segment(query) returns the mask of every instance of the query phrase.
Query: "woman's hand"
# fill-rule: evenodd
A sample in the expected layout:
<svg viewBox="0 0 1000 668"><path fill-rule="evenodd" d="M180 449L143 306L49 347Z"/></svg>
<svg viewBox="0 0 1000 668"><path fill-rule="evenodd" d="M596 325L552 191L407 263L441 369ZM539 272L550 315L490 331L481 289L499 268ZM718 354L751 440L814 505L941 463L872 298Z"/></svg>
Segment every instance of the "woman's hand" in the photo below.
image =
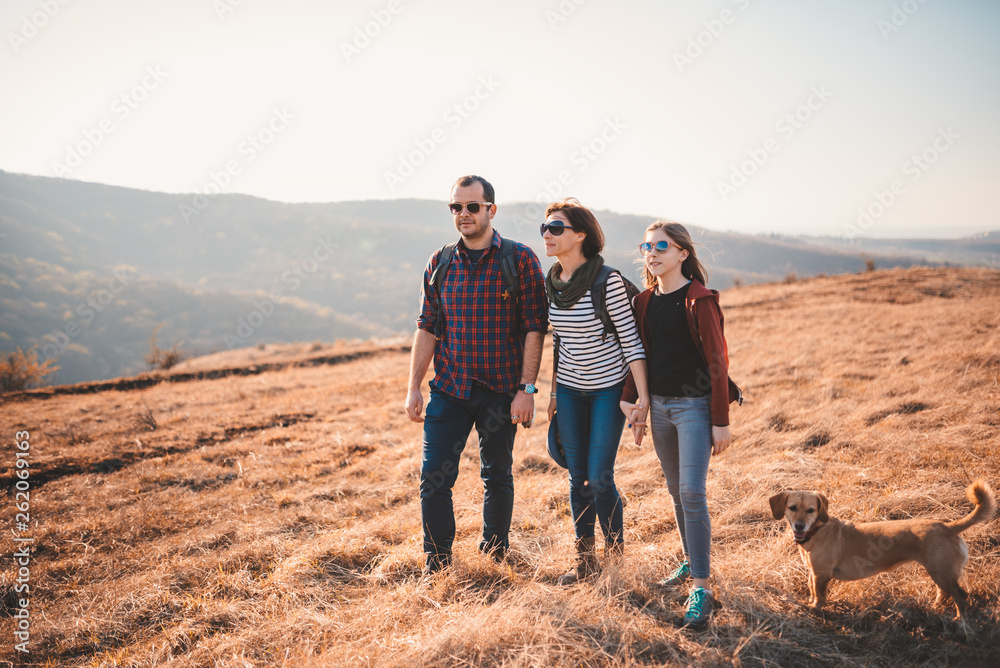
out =
<svg viewBox="0 0 1000 668"><path fill-rule="evenodd" d="M641 444L646 428L646 419L649 408L648 400L644 402L640 399L639 403L634 404L623 401L620 402L620 407L627 420L628 426L632 431L636 446Z"/></svg>
<svg viewBox="0 0 1000 668"><path fill-rule="evenodd" d="M547 412L549 421L551 422L556 412L557 401L555 396L551 396Z"/></svg>
<svg viewBox="0 0 1000 668"><path fill-rule="evenodd" d="M638 405L624 401L620 401L620 408L625 416L629 427L631 427L634 421L638 419L639 413Z"/></svg>
<svg viewBox="0 0 1000 668"><path fill-rule="evenodd" d="M731 436L729 426L712 426L713 455L720 455L728 448L731 442Z"/></svg>

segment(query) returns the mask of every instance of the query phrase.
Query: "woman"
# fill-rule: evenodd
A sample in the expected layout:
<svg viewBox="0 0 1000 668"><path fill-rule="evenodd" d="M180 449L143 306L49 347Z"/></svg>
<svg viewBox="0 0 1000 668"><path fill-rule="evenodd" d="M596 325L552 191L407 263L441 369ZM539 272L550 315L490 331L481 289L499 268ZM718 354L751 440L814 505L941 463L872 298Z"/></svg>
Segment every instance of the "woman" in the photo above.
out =
<svg viewBox="0 0 1000 668"><path fill-rule="evenodd" d="M546 254L557 258L545 281L549 299L549 317L555 334L557 363L553 370L553 389L548 410L549 420L555 416L558 401L559 432L570 476L570 501L575 530L576 560L574 568L559 579L560 584L571 584L600 570L595 553L595 521L599 520L604 538L606 560L623 553L623 505L614 481L614 465L625 417L618 404L629 368L636 379L638 406L648 407L644 354L621 273L614 271L607 275L605 306L617 333L605 336L605 328L594 307L591 289L602 270L604 235L594 215L573 198L550 204L541 228Z"/></svg>
<svg viewBox="0 0 1000 668"><path fill-rule="evenodd" d="M683 624L693 628L706 624L714 606L710 577L710 551L711 529L705 491L710 456L721 454L730 444L728 357L718 293L705 287L705 271L697 257L688 231L681 224L658 221L648 228L640 248L644 256L643 276L646 290L635 298L636 318L647 356L650 404L628 383L622 396L621 409L629 418L637 443L641 441L645 428L644 418L648 409L655 450L666 478L686 559L672 576L657 583L663 586L674 586L693 580Z"/></svg>

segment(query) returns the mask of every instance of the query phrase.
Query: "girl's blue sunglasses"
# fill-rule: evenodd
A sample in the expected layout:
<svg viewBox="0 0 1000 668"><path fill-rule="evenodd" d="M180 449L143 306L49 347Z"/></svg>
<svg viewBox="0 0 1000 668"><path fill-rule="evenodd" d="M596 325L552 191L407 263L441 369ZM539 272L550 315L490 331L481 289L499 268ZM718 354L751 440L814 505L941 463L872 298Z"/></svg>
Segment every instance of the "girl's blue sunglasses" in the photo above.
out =
<svg viewBox="0 0 1000 668"><path fill-rule="evenodd" d="M661 254L667 252L672 244L680 250L680 247L667 241L663 241L661 240L653 244L649 242L644 242L639 245L639 250L645 255L650 253L655 249L657 253Z"/></svg>

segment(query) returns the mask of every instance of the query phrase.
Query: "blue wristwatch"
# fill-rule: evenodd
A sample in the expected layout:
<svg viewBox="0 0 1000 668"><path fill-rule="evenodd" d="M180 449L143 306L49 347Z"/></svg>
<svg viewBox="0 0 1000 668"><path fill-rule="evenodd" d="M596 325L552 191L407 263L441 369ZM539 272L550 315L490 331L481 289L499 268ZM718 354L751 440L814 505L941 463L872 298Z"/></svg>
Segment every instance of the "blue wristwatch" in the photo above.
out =
<svg viewBox="0 0 1000 668"><path fill-rule="evenodd" d="M533 384L530 383L526 384L519 384L518 389L523 391L528 394L533 394L537 392L537 388Z"/></svg>

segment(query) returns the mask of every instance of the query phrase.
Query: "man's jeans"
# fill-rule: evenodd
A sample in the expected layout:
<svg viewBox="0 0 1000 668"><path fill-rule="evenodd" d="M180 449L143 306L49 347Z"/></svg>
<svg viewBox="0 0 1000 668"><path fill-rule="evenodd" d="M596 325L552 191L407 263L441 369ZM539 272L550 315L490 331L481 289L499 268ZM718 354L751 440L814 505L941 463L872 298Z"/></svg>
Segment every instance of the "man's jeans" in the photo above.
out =
<svg viewBox="0 0 1000 668"><path fill-rule="evenodd" d="M510 409L512 398L509 393L497 393L478 383L474 383L469 399L460 400L432 387L425 415L423 451L420 484L421 511L424 534L424 550L430 565L447 565L451 560L452 546L456 532L452 496L452 490L457 478L460 458L473 425L478 432L481 464L480 475L484 485L482 550L503 553L508 549L514 494L512 468L512 454L516 425L512 423Z"/></svg>
<svg viewBox="0 0 1000 668"><path fill-rule="evenodd" d="M625 419L619 404L624 381L610 387L593 390L578 390L557 383L557 411L559 432L570 474L570 501L577 539L595 536L595 520L599 519L607 546L623 543L623 505L614 480L614 466Z"/></svg>

